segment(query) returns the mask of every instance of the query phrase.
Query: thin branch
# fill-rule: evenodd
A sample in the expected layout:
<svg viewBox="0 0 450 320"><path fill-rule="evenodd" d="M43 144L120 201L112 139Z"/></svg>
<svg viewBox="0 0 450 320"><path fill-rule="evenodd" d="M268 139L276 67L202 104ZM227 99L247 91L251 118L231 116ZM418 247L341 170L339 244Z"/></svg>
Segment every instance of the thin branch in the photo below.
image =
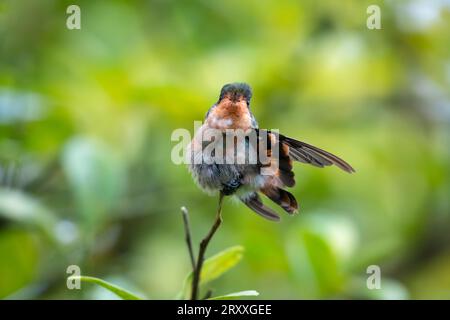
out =
<svg viewBox="0 0 450 320"><path fill-rule="evenodd" d="M219 198L218 208L215 221L213 225L208 233L205 238L201 241L199 251L196 267L194 270L193 280L192 283L191 300L198 300L198 294L200 279L201 272L207 247L211 239L221 224L222 220L221 214L224 195L221 191Z"/></svg>
<svg viewBox="0 0 450 320"><path fill-rule="evenodd" d="M193 271L195 271L195 260L193 248L192 244L192 240L190 228L188 211L186 207L182 206L181 209L182 214L183 218L185 234L185 238L188 248Z"/></svg>

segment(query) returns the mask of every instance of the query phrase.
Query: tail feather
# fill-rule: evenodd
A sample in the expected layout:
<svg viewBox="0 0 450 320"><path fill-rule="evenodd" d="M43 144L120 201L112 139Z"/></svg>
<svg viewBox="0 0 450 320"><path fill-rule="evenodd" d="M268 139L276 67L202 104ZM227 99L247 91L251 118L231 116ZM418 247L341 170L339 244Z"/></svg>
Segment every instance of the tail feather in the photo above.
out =
<svg viewBox="0 0 450 320"><path fill-rule="evenodd" d="M241 201L258 214L267 219L273 221L278 221L281 219L280 218L277 213L276 213L271 209L265 206L264 205L258 194L255 192L248 196L240 198Z"/></svg>
<svg viewBox="0 0 450 320"><path fill-rule="evenodd" d="M277 204L281 206L284 210L290 214L293 214L298 212L298 204L294 196L289 192L280 188L276 188L270 187L272 188L266 188L262 190L261 191L270 199Z"/></svg>

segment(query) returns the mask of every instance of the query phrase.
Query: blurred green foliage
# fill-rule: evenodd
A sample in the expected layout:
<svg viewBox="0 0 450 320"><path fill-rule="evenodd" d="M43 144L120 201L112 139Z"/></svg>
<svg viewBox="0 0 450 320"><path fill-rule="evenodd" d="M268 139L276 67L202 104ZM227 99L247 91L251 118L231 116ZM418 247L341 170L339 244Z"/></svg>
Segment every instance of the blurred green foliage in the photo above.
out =
<svg viewBox="0 0 450 320"><path fill-rule="evenodd" d="M356 168L357 174L347 175L334 168L321 170L303 165L296 165L297 186L292 191L300 201L300 216L285 217L278 225L263 220L243 206L227 201L223 212L224 223L208 250L208 256L237 243L246 248L245 257L234 270L213 282L214 296L252 288L264 299L301 298L450 298L450 138L450 6L447 1L349 1L256 1L171 1L74 1L81 9L81 30L66 29L66 9L73 1L40 0L1 0L0 11L0 298L110 299L107 291L88 285L81 290L66 289L67 265L80 265L83 274L95 275L151 298L174 298L190 269L179 208L185 205L189 210L196 244L212 224L217 199L202 194L192 181L185 167L172 164L170 133L177 128L193 129L193 120L201 120L209 107L216 101L222 84L241 80L252 84L254 95L252 110L263 127L276 129L342 156ZM382 15L382 30L366 29L368 4L379 4ZM382 290L368 290L366 268L373 263L382 269Z"/></svg>

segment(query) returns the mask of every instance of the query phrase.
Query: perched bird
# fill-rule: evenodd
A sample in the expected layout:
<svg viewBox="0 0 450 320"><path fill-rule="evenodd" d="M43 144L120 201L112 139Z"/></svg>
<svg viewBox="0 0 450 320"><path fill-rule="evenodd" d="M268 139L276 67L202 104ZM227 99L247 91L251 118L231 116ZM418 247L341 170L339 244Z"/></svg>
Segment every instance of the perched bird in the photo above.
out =
<svg viewBox="0 0 450 320"><path fill-rule="evenodd" d="M292 214L298 212L298 203L294 196L283 188L295 186L294 174L292 170L292 162L296 161L319 167L334 165L349 173L355 172L353 168L346 162L333 154L311 145L268 130L259 129L258 124L250 109L250 102L252 95L252 91L249 85L244 83L232 83L223 86L217 103L210 108L205 117L203 125L197 131L189 147L188 153L190 160L189 168L195 181L205 191L211 193L219 191L221 197L232 195L236 196L246 205L261 216L270 220L279 221L279 215L273 210L262 203L259 193L261 193L280 206L288 213ZM242 161L227 162L225 154L235 156L234 160L240 156ZM246 133L244 140L236 136L237 131ZM250 154L256 154L256 161L250 161ZM250 137L256 137L253 142ZM266 158L264 163L261 158ZM231 139L226 138L231 135Z"/></svg>

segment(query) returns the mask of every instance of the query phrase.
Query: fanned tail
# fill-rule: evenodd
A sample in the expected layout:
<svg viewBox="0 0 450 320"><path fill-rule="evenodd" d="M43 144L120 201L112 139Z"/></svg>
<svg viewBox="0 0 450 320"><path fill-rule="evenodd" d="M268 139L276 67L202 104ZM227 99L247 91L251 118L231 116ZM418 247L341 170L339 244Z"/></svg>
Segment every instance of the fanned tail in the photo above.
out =
<svg viewBox="0 0 450 320"><path fill-rule="evenodd" d="M294 196L289 192L280 188L273 187L269 187L262 190L261 190L267 197L280 206L287 212L290 214L293 214L298 212L298 204Z"/></svg>
<svg viewBox="0 0 450 320"><path fill-rule="evenodd" d="M271 209L267 207L263 204L261 199L257 193L255 192L254 192L249 195L240 198L241 201L258 214L267 219L273 221L278 221L281 219L280 218L277 213L276 213Z"/></svg>

